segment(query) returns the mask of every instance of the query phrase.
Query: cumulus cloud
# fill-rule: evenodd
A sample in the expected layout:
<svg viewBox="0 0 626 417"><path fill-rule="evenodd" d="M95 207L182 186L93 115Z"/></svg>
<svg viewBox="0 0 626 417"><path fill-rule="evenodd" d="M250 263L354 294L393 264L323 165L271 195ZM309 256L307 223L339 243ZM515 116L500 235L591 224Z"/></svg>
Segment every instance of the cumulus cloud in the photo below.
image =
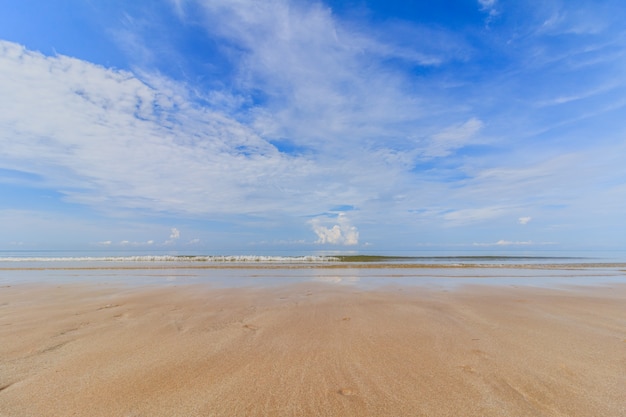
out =
<svg viewBox="0 0 626 417"><path fill-rule="evenodd" d="M522 225L525 225L529 223L532 219L532 217L527 216L525 217L521 217L518 219L518 223Z"/></svg>
<svg viewBox="0 0 626 417"><path fill-rule="evenodd" d="M171 230L170 239L179 239L180 237L180 231L176 228L172 228Z"/></svg>
<svg viewBox="0 0 626 417"><path fill-rule="evenodd" d="M311 220L310 224L313 230L318 237L316 243L323 244L346 245L357 245L359 240L359 233L356 227L351 225L350 221L345 213L340 213L336 218L332 219L319 217Z"/></svg>

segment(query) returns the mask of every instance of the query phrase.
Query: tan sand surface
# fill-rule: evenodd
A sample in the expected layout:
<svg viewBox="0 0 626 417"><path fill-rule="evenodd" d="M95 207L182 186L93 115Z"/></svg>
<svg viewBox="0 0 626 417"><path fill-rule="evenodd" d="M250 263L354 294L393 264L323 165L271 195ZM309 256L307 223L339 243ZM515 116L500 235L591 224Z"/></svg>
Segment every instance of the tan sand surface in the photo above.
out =
<svg viewBox="0 0 626 417"><path fill-rule="evenodd" d="M372 290L318 283L259 289L213 289L201 286L146 288L121 288L108 285L14 285L0 288L0 416L125 416L605 416L626 416L626 287L547 289L499 287L465 287L453 290L404 287Z"/></svg>

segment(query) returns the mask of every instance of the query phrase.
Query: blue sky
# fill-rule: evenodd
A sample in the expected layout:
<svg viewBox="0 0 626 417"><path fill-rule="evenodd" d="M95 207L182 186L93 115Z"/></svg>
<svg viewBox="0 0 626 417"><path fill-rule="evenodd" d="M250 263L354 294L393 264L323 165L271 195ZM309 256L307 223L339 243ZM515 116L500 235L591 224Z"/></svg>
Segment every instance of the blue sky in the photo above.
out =
<svg viewBox="0 0 626 417"><path fill-rule="evenodd" d="M626 220L626 8L621 1L427 1L151 0L130 2L119 0L0 1L0 250L72 248L223 251L310 250L389 251L454 250L625 249Z"/></svg>

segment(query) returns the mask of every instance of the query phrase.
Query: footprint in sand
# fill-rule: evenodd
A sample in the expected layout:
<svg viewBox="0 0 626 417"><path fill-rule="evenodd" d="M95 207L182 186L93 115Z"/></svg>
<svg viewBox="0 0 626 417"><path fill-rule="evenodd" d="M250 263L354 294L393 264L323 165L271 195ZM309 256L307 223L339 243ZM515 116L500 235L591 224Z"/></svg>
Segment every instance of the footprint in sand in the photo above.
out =
<svg viewBox="0 0 626 417"><path fill-rule="evenodd" d="M4 385L0 386L0 391L2 391L8 388L12 385L14 384L12 383L11 383Z"/></svg>
<svg viewBox="0 0 626 417"><path fill-rule="evenodd" d="M475 373L475 369L468 365L462 365L458 367L461 368L463 372L471 373Z"/></svg>
<svg viewBox="0 0 626 417"><path fill-rule="evenodd" d="M119 307L119 305L117 304L108 304L106 305L101 307L97 309L98 311L101 310L113 308Z"/></svg>
<svg viewBox="0 0 626 417"><path fill-rule="evenodd" d="M338 390L337 393L343 396L354 396L356 395L356 391L354 389L350 388L342 388Z"/></svg>
<svg viewBox="0 0 626 417"><path fill-rule="evenodd" d="M479 349L471 349L470 352L474 355L476 355L483 358L487 357L487 353Z"/></svg>

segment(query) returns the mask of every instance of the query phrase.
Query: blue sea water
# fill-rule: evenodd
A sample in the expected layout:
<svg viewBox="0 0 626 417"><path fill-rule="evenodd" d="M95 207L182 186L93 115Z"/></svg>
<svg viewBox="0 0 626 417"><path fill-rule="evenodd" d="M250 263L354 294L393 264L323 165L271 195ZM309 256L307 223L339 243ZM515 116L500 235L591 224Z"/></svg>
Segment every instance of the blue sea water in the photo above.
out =
<svg viewBox="0 0 626 417"><path fill-rule="evenodd" d="M544 286L587 285L608 285L626 282L626 252L481 252L477 251L435 252L368 253L369 258L340 258L339 256L357 254L328 252L310 253L225 254L215 255L198 253L129 251L119 252L85 251L0 251L0 285L11 285L21 283L87 283L133 285L178 285L200 283L220 287L270 286L302 282L316 282L372 288L391 286L409 286L452 287L471 284Z"/></svg>
<svg viewBox="0 0 626 417"><path fill-rule="evenodd" d="M288 261L294 258L308 258L312 261L339 256L348 256L357 255L387 257L385 262L446 263L460 261L492 263L497 262L549 262L553 263L578 262L617 262L622 263L626 262L626 251L580 250L575 251L553 250L431 250L359 251L317 251L313 252L293 251L235 251L215 253L208 253L197 251L160 250L0 250L0 262L17 261L31 259L43 261L76 260L110 260L114 258L123 258L150 261L154 261L185 257L192 261L204 258L223 258L238 259L242 261Z"/></svg>

